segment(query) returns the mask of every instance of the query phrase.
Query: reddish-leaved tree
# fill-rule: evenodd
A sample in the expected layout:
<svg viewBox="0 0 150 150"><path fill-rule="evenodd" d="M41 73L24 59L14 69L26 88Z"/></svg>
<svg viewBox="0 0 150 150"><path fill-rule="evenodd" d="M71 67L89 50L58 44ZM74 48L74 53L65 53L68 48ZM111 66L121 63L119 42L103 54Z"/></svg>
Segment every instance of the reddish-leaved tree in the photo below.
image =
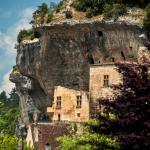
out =
<svg viewBox="0 0 150 150"><path fill-rule="evenodd" d="M99 115L100 125L96 126L92 126L92 130L97 133L101 134L110 135L114 137L117 137L119 143L122 150L150 150L150 78L148 70L149 70L150 66L145 64L144 65L138 64L118 64L118 70L122 75L122 83L118 85L113 86L112 88L116 91L116 90L120 91L118 95L116 96L115 100L107 99L99 99L101 105L103 109L103 114L102 112L100 116Z"/></svg>

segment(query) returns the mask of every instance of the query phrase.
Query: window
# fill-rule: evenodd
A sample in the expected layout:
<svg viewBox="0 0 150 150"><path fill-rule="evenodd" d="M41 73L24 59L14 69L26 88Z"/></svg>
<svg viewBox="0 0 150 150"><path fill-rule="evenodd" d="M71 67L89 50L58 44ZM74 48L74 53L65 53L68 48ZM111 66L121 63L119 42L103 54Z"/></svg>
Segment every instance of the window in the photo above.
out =
<svg viewBox="0 0 150 150"><path fill-rule="evenodd" d="M45 150L51 150L51 145L50 144L46 144L45 146Z"/></svg>
<svg viewBox="0 0 150 150"><path fill-rule="evenodd" d="M59 109L61 108L61 96L58 96L57 99L56 104L56 108Z"/></svg>
<svg viewBox="0 0 150 150"><path fill-rule="evenodd" d="M131 46L129 46L129 47L131 51L133 47Z"/></svg>
<svg viewBox="0 0 150 150"><path fill-rule="evenodd" d="M61 115L59 113L58 115L58 121L62 120L61 119Z"/></svg>
<svg viewBox="0 0 150 150"><path fill-rule="evenodd" d="M112 62L115 62L115 58L113 56L112 58Z"/></svg>
<svg viewBox="0 0 150 150"><path fill-rule="evenodd" d="M77 108L81 108L82 102L82 96L77 96Z"/></svg>
<svg viewBox="0 0 150 150"><path fill-rule="evenodd" d="M109 87L109 75L104 75L104 80L103 87L105 88Z"/></svg>
<svg viewBox="0 0 150 150"><path fill-rule="evenodd" d="M77 113L77 117L80 117L80 113Z"/></svg>

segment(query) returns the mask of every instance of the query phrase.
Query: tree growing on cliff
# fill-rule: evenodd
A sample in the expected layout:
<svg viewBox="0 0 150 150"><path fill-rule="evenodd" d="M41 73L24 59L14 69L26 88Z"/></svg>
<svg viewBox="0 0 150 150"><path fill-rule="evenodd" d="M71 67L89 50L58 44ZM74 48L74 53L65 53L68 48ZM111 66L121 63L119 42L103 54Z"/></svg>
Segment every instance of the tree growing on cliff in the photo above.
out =
<svg viewBox="0 0 150 150"><path fill-rule="evenodd" d="M33 40L35 38L35 34L34 29L32 29L26 30L24 29L20 31L17 37L17 39L18 43L22 42L24 40Z"/></svg>
<svg viewBox="0 0 150 150"><path fill-rule="evenodd" d="M33 15L33 19L30 23L34 25L38 24L42 24L51 22L53 17L53 13L57 8L58 7L56 3L52 2L51 2L49 7L46 3L42 3L42 4L38 6L37 10L34 11Z"/></svg>

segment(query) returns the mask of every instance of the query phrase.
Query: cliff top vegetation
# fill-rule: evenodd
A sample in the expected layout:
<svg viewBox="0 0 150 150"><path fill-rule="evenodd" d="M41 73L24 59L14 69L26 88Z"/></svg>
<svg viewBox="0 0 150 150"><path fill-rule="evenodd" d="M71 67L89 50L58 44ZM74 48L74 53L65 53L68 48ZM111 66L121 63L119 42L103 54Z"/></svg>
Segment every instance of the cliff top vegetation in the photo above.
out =
<svg viewBox="0 0 150 150"><path fill-rule="evenodd" d="M47 24L51 22L58 22L65 19L69 19L72 18L78 20L83 20L87 19L94 20L109 20L118 21L116 20L123 21L129 21L137 23L144 24L144 27L149 33L150 19L149 13L150 9L149 5L149 0L98 0L62 0L57 4L53 2L50 3L50 5L43 3L37 7L37 9L33 14L32 20L30 23L34 26L40 25L43 24ZM19 44L22 40L31 40L35 38L35 36L33 30L29 30L29 31L22 30L19 34L18 36L18 40ZM145 14L144 12L145 9Z"/></svg>

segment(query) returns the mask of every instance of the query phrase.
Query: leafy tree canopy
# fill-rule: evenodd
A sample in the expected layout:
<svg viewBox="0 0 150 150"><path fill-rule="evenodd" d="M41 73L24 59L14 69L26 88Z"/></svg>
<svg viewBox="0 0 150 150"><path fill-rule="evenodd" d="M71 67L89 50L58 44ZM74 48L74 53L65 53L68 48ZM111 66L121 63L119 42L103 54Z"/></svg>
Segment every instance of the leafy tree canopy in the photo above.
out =
<svg viewBox="0 0 150 150"><path fill-rule="evenodd" d="M149 112L150 104L150 79L148 71L149 67L148 65L130 65L120 64L118 70L122 75L123 77L123 83L119 85L112 87L116 90L120 91L120 92L115 99L116 100L106 99L100 99L99 101L101 105L102 108L104 109L103 114L100 115L99 119L102 123L98 126L93 128L94 131L100 134L110 135L116 137L117 137L119 143L122 150L130 149L135 150L148 150L150 147L149 138L150 140L150 133L149 135L150 128L149 123L150 125L150 117L149 119L150 111ZM109 119L113 117L110 116L115 116L114 119Z"/></svg>
<svg viewBox="0 0 150 150"><path fill-rule="evenodd" d="M19 112L19 99L16 93L16 91L14 88L11 92L9 97L7 97L6 93L4 91L0 93L0 99L1 97L0 102L0 132L6 133L11 135L15 134L15 130L18 118L20 113Z"/></svg>

